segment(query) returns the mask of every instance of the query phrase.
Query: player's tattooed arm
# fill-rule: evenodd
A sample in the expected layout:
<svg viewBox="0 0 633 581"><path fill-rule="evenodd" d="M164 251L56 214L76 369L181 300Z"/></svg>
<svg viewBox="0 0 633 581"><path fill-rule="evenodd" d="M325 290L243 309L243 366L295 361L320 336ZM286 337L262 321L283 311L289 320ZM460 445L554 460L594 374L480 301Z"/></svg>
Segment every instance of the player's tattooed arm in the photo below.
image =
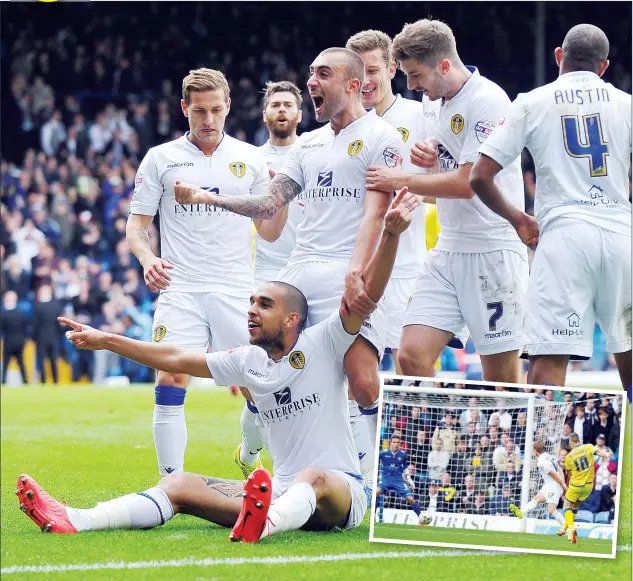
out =
<svg viewBox="0 0 633 581"><path fill-rule="evenodd" d="M181 204L199 203L212 205L234 213L255 219L270 219L300 193L301 186L284 174L279 173L269 182L266 195L251 195L223 196L203 190L197 186L177 183L174 187L176 201Z"/></svg>

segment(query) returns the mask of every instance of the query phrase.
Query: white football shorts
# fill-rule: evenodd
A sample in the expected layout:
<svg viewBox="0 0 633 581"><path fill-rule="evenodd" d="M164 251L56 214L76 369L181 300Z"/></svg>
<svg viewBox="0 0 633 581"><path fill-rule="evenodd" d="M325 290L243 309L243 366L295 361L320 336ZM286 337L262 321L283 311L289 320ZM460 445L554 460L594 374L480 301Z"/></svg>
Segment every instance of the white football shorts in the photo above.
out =
<svg viewBox="0 0 633 581"><path fill-rule="evenodd" d="M399 349L407 306L413 294L417 277L415 278L391 278L385 290L384 299L387 321L386 347L394 349Z"/></svg>
<svg viewBox="0 0 633 581"><path fill-rule="evenodd" d="M542 233L532 265L526 303L526 350L529 355L568 355L586 359L592 356L594 328L597 320L606 338L606 350L612 354L631 350L631 237L595 226L585 221L561 218L557 220Z"/></svg>
<svg viewBox="0 0 633 581"><path fill-rule="evenodd" d="M257 263L254 270L254 274L255 286L256 286L272 281L279 280L279 276L280 272L278 269L273 269L261 267L258 268Z"/></svg>
<svg viewBox="0 0 633 581"><path fill-rule="evenodd" d="M494 354L523 349L524 343L523 326L524 300L528 278L528 260L514 250L500 250L483 253L467 253L451 252L432 249L428 254L421 273L417 280L412 299L406 312L404 325L424 325L452 333L460 340L470 332L477 352L482 355Z"/></svg>
<svg viewBox="0 0 633 581"><path fill-rule="evenodd" d="M539 495L540 494L544 497L547 504L553 504L558 505L559 502L564 493L562 487L554 482L551 482L544 485L539 491Z"/></svg>
<svg viewBox="0 0 633 581"><path fill-rule="evenodd" d="M247 313L249 306L249 299L213 292L185 292L165 291L160 294L153 322L153 340L206 353L208 346L213 351L222 351L249 344Z"/></svg>
<svg viewBox="0 0 633 581"><path fill-rule="evenodd" d="M350 529L358 527L363 521L367 508L367 498L360 475L355 475L335 469L326 469L327 472L331 472L346 481L349 487L351 498L351 504L347 522L343 528ZM272 481L273 502L288 490L294 479L281 479L273 474Z"/></svg>
<svg viewBox="0 0 633 581"><path fill-rule="evenodd" d="M279 280L297 288L305 295L308 305L308 326L316 324L328 318L332 313L340 308L344 292L345 276L348 271L348 262L304 262L286 266L279 274ZM383 355L385 343L387 323L383 296L377 308L363 324L359 334L366 338L376 349L380 359Z"/></svg>

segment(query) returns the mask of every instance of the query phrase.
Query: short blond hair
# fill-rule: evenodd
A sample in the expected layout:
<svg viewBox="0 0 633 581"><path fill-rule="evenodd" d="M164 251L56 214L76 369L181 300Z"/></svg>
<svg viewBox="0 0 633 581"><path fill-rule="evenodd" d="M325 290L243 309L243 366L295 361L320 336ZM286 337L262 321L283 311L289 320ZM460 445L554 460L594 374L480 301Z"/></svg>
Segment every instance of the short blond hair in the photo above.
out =
<svg viewBox="0 0 633 581"><path fill-rule="evenodd" d="M381 31L371 29L359 32L349 38L345 47L351 50L358 54L369 52L378 49L380 49L384 61L388 66L392 61L392 42L390 37L385 33Z"/></svg>
<svg viewBox="0 0 633 581"><path fill-rule="evenodd" d="M192 92L201 92L217 90L221 90L224 92L225 100L228 100L230 93L229 86L225 76L221 71L207 68L198 68L200 69L191 70L187 76L183 79L182 86L182 97L186 104L190 105L190 96Z"/></svg>
<svg viewBox="0 0 633 581"><path fill-rule="evenodd" d="M394 37L392 48L394 58L398 61L414 59L425 64L433 63L442 58L455 59L457 55L456 42L451 28L446 24L438 20L423 19L414 23L406 24L400 33Z"/></svg>
<svg viewBox="0 0 633 581"><path fill-rule="evenodd" d="M292 94L296 101L297 107L300 111L302 106L303 101L300 89L293 83L289 81L284 80L275 82L269 81L265 84L263 102L264 110L268 105L270 100L275 93L283 92L287 92Z"/></svg>

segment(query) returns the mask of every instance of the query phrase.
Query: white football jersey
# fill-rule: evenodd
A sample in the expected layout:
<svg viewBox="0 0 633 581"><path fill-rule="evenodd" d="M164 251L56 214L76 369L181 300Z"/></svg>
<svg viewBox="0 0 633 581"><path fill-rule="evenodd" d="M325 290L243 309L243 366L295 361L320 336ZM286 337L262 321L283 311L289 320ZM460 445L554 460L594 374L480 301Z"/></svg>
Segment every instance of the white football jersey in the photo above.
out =
<svg viewBox="0 0 633 581"><path fill-rule="evenodd" d="M410 152L412 147L416 142L425 140L431 134L439 112L440 101L432 102L425 95L422 102L406 99L397 95L392 105L383 113L382 118L398 130L402 138L403 170L408 173L424 173L425 170L413 165L410 160ZM414 278L420 273L420 265L424 260L426 253L425 222L425 205L421 204L414 212L412 224L401 236L395 263L392 272L391 278Z"/></svg>
<svg viewBox="0 0 633 581"><path fill-rule="evenodd" d="M186 183L195 184L223 196L246 195L264 195L269 181L268 171L258 148L225 135L215 152L207 157L187 138L188 132L185 136L150 149L138 168L134 193L130 205L130 213L153 216L159 211L160 223L161 256L175 266L169 273L172 279L168 290L186 292L220 292L248 297L252 291L253 279L251 260L251 219L216 207L203 204L181 205L175 202L174 185L177 180Z"/></svg>
<svg viewBox="0 0 633 581"><path fill-rule="evenodd" d="M310 467L340 470L357 476L360 472L359 461L353 439L349 417L343 358L356 337L344 331L339 312L335 311L325 320L302 331L291 353L278 361L272 360L262 348L250 345L223 352L206 354L208 367L216 383L223 385L241 385L248 389L268 432L269 448L275 476L283 481L293 478L304 469Z"/></svg>
<svg viewBox="0 0 633 581"><path fill-rule="evenodd" d="M442 101L438 120L433 137L438 143L439 155L439 168L441 172L456 171L460 165L476 162L481 145L492 132L510 104L510 100L504 90L491 81L481 76L476 68L468 67L472 74L457 94L447 101ZM488 209L478 197L468 199L437 199L437 211L441 230L435 249L465 253L475 253L506 249L518 251L527 257L527 251L510 223ZM524 188L520 160L516 160L496 176L495 181L507 199L517 207L524 209Z"/></svg>
<svg viewBox="0 0 633 581"><path fill-rule="evenodd" d="M297 244L288 262L289 265L309 261L349 261L352 255L359 226L364 213L367 168L371 165L394 167L401 158L402 140L400 134L386 122L376 116L375 110L371 110L348 125L335 135L330 123L314 131L303 133L292 146L285 164L280 171L300 185L303 191L299 198L304 202L304 216L297 228Z"/></svg>
<svg viewBox="0 0 633 581"><path fill-rule="evenodd" d="M255 237L256 249L255 259L257 268L280 271L287 263L289 257L295 247L296 241L296 228L303 216L303 202L296 198L289 203L288 218L281 235L275 242L271 243L264 240L257 233ZM260 148L269 169L278 172L283 165L288 153L292 146L273 146L269 140Z"/></svg>
<svg viewBox="0 0 633 581"><path fill-rule="evenodd" d="M525 94L520 94L505 114L505 118L490 140L480 150L503 166L510 165L526 146L534 160L536 177L535 214L541 230L558 217L578 219L631 236L631 213L629 172L632 148L631 141L631 96L603 80L592 72L572 72L561 75L556 81Z"/></svg>
<svg viewBox="0 0 633 581"><path fill-rule="evenodd" d="M561 476L559 468L556 460L553 456L545 452L538 457L537 465L539 472L542 477L544 481L544 485L552 483L557 485L556 481L548 474L552 471Z"/></svg>

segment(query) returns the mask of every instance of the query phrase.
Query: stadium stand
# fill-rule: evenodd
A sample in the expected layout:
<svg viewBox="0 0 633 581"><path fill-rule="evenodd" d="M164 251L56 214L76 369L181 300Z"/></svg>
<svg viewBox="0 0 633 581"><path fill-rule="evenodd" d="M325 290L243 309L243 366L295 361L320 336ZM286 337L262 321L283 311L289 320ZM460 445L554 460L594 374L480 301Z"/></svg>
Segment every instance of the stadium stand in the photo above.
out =
<svg viewBox="0 0 633 581"><path fill-rule="evenodd" d="M54 333L36 313L57 310L95 326L145 340L151 339L151 319L156 297L146 289L138 263L125 242L125 224L138 162L149 147L181 135L187 126L179 111L179 85L184 74L200 65L224 70L231 84L232 108L225 130L236 137L260 145L268 138L261 124L260 89L267 80L288 79L303 87L311 59L324 47L342 45L349 35L372 24L365 9L354 3L341 3L338 22L321 23L318 10L305 10L300 4L284 3L275 7L266 3L156 3L129 4L115 13L105 6L83 4L61 5L42 19L31 19L25 5L11 4L11 17L2 21L2 134L0 250L2 295L13 290L18 298L16 308L25 314L28 327L24 351L28 380L48 380L59 362L59 382L88 378L97 384L109 377L127 377L131 382L150 381L150 370L112 355L87 353L67 348L61 329ZM447 20L456 31L461 51L513 96L534 86L534 53L525 50L523 22L535 19L531 5L488 4L440 6L424 3L385 3L380 6L388 34L397 32L402 23L427 14ZM631 91L630 56L613 45L607 78L622 90ZM548 2L546 43L549 52L560 41L568 26L563 5ZM444 367L466 372L467 378L476 379L481 370L471 349L442 356ZM594 357L579 368L602 370L614 367L604 348L604 339L597 329ZM527 207L532 207L534 177L529 156L523 156ZM601 15L580 3L576 14L590 13L592 22L608 17L611 29L618 26L615 14ZM471 26L473 19L494 28L487 43L480 43L480 26ZM315 128L313 110L305 104L301 130ZM626 17L612 38L628 38ZM396 88L410 98L403 75L397 75ZM47 373L38 372L47 357L53 364ZM556 74L548 52L547 79ZM150 233L154 246L159 242L155 225ZM319 34L304 35L309 28ZM71 9L73 26L68 25Z"/></svg>

